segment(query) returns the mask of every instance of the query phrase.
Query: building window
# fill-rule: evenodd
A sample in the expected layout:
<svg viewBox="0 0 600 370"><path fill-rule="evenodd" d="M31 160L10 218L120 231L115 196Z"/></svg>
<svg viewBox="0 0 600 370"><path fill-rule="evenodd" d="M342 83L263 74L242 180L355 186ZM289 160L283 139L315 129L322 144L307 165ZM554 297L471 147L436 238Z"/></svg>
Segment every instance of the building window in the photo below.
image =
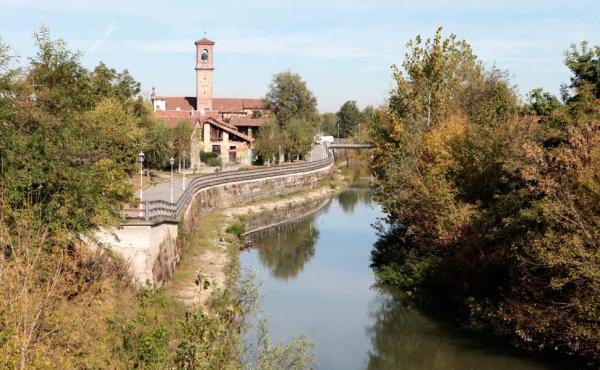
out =
<svg viewBox="0 0 600 370"><path fill-rule="evenodd" d="M215 153L219 154L220 152L220 145L212 145L212 152Z"/></svg>
<svg viewBox="0 0 600 370"><path fill-rule="evenodd" d="M211 126L211 130L210 134L211 138L211 141L221 141L222 139L222 131L217 128Z"/></svg>

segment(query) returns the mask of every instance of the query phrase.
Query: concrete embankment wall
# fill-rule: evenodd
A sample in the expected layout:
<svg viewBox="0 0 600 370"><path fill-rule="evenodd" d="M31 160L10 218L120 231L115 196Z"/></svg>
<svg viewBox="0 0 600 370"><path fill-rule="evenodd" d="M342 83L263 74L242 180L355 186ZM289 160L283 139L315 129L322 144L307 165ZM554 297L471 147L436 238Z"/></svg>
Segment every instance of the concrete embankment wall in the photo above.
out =
<svg viewBox="0 0 600 370"><path fill-rule="evenodd" d="M135 280L138 284L157 288L163 285L172 275L181 257L182 242L179 234L187 238L191 235L199 219L211 211L259 199L316 187L321 182L330 177L333 167L333 163L325 167L315 170L277 176L271 176L249 180L232 182L204 187L196 192L177 221L147 222L143 221L125 224L116 229L104 230L98 233L98 240L129 262L131 270Z"/></svg>

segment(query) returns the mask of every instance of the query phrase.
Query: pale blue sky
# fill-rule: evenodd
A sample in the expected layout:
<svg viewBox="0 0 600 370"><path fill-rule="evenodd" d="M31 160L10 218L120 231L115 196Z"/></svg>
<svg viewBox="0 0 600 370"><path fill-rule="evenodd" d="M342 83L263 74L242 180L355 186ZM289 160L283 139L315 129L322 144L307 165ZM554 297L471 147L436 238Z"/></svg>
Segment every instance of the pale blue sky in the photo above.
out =
<svg viewBox="0 0 600 370"><path fill-rule="evenodd" d="M585 39L600 45L600 0L490 1L478 0L431 1L353 0L263 0L248 1L230 0L161 1L147 0L0 0L0 36L3 42L10 44L17 55L27 58L33 54L32 32L43 24L49 26L53 36L65 39L71 48L83 51L83 63L90 68L101 61L117 69L128 68L147 93L154 85L160 95L194 95L194 41L202 37L205 25L210 39L216 40L214 95L218 97L263 97L274 73L288 69L301 74L318 98L321 112L336 111L345 100L358 100L360 107L383 102L392 84L390 64L402 62L406 41L418 34L431 36L439 26L470 42L475 51L486 64L509 70L522 95L534 87L542 87L556 94L561 83L568 81L569 72L563 65L563 52L571 44Z"/></svg>

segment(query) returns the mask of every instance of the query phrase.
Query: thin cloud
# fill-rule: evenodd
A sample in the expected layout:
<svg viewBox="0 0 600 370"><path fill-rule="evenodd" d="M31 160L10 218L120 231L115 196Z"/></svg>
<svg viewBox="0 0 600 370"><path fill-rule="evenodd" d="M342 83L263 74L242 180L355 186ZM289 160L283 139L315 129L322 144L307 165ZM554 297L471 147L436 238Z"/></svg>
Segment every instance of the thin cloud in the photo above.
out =
<svg viewBox="0 0 600 370"><path fill-rule="evenodd" d="M108 25L104 32L104 34L100 38L96 40L90 49L90 53L95 53L98 49L102 47L103 45L108 39L114 31L115 29L115 22L111 21Z"/></svg>
<svg viewBox="0 0 600 370"><path fill-rule="evenodd" d="M324 30L318 33L309 32L283 35L251 36L230 35L218 37L218 44L217 48L219 53L246 54L280 55L312 58L335 59L362 58L372 62L393 61L399 50L388 46L374 45L379 33L375 30L363 29L359 31L344 28ZM193 38L184 40L180 39L162 40L131 40L127 42L128 46L134 49L146 52L159 53L190 53L194 51Z"/></svg>

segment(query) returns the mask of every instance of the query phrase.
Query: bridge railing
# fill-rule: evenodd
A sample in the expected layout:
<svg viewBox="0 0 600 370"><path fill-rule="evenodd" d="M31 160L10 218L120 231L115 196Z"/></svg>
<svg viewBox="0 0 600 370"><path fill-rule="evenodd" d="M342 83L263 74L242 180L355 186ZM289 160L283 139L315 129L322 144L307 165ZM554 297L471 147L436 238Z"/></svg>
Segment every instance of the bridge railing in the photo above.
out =
<svg viewBox="0 0 600 370"><path fill-rule="evenodd" d="M251 170L242 170L217 173L192 179L178 200L174 203L161 200L144 201L139 204L138 208L124 208L123 215L127 220L134 221L158 221L162 220L171 221L175 221L179 219L186 210L196 193L202 189L217 185L225 184L235 182L253 180L272 177L308 172L321 169L326 167L333 163L334 159L330 151L326 148L327 158L321 160L274 167Z"/></svg>

